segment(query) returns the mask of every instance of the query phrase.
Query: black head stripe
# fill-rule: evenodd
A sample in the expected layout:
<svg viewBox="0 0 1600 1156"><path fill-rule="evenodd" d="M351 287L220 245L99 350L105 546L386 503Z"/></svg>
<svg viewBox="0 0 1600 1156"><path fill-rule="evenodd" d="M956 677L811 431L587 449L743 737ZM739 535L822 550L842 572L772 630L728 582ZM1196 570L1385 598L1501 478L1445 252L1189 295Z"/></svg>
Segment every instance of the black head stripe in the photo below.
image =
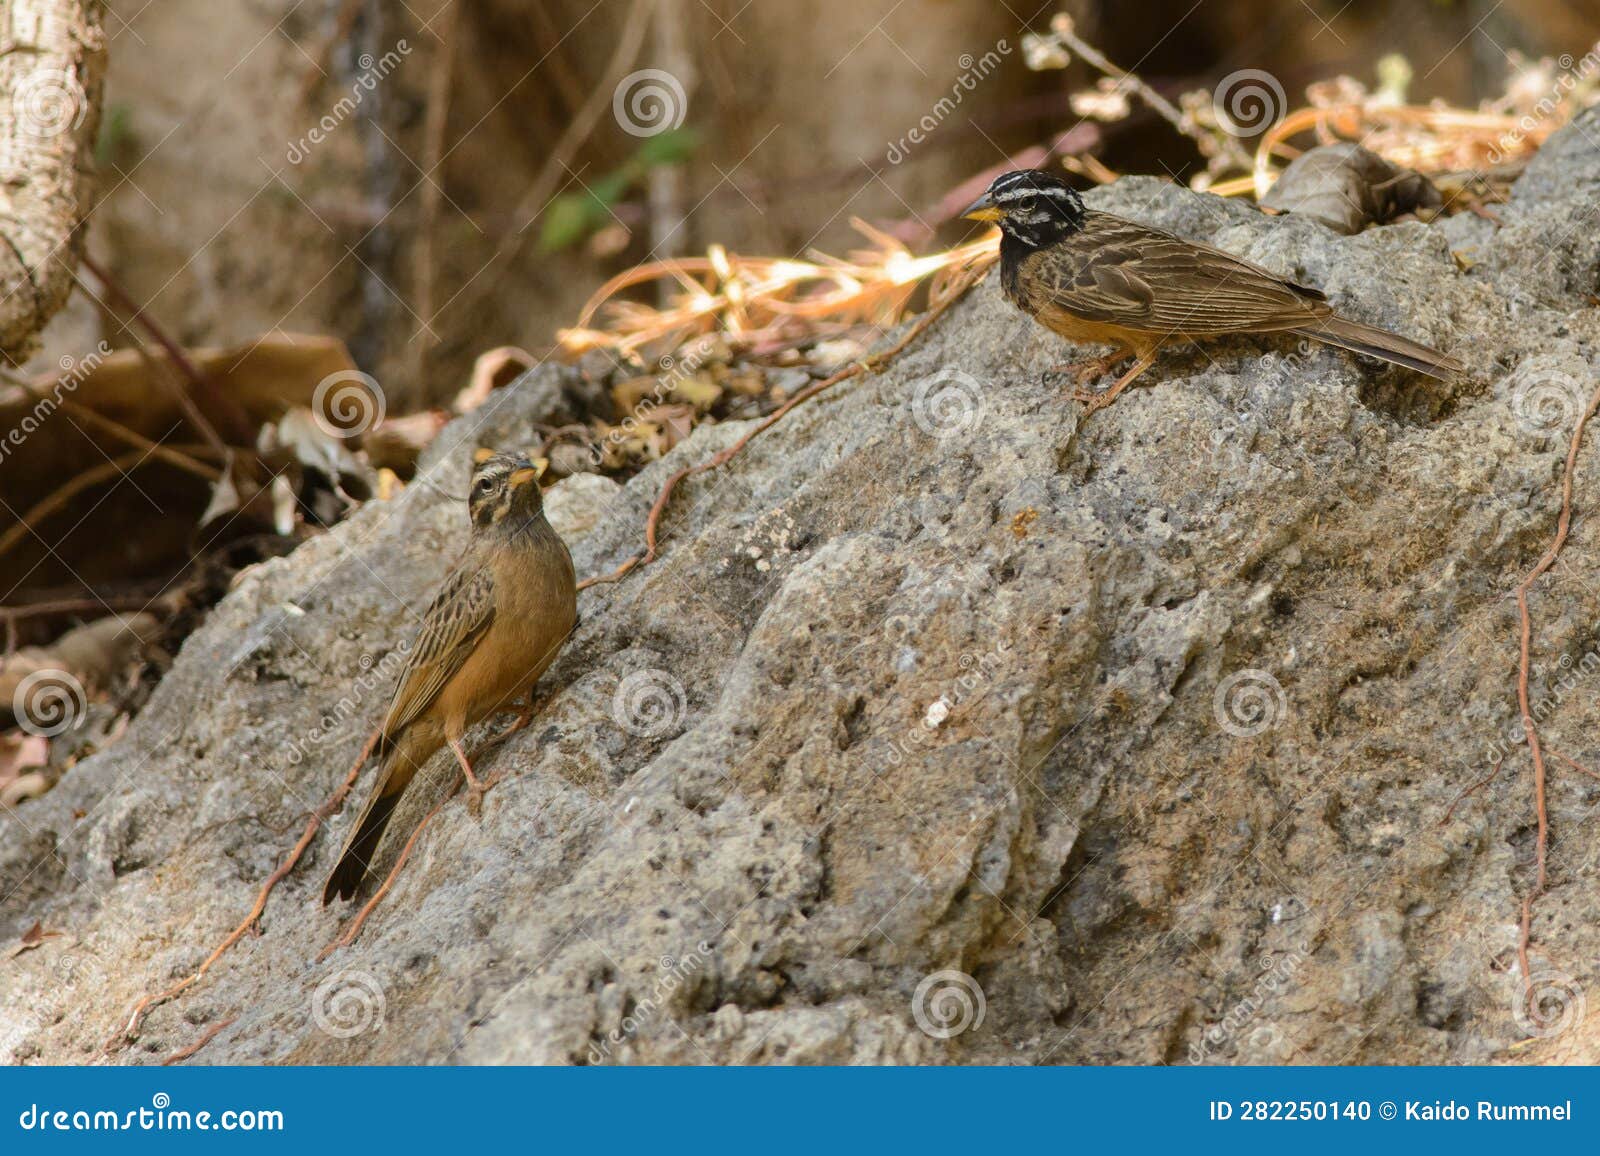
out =
<svg viewBox="0 0 1600 1156"><path fill-rule="evenodd" d="M509 481L512 474L521 469L531 468L531 463L524 455L513 453L496 453L477 464L472 473L468 497L469 514L474 526L488 526L499 522L512 507L513 497Z"/></svg>
<svg viewBox="0 0 1600 1156"><path fill-rule="evenodd" d="M1028 247L1041 247L1081 227L1086 210L1080 197L1064 180L1052 174L1034 170L1017 170L999 175L990 185L989 196L1002 213L1000 225L1008 236Z"/></svg>

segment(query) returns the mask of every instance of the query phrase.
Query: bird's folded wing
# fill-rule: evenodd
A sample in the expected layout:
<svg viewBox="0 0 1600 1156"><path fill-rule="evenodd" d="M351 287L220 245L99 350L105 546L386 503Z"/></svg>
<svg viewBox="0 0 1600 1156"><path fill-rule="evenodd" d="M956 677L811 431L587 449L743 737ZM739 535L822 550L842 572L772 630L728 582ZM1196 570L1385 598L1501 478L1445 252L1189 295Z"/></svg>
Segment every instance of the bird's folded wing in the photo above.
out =
<svg viewBox="0 0 1600 1156"><path fill-rule="evenodd" d="M1101 213L1089 213L1084 230L1030 257L1031 273L1041 281L1049 302L1079 317L1142 330L1177 333L1209 333L1283 328L1306 324L1332 312L1319 291L1295 284L1228 252L1187 240L1154 228Z"/></svg>
<svg viewBox="0 0 1600 1156"><path fill-rule="evenodd" d="M382 730L386 740L390 740L428 709L451 677L459 671L492 623L495 611L494 582L489 567L459 568L448 576L429 608L400 680Z"/></svg>

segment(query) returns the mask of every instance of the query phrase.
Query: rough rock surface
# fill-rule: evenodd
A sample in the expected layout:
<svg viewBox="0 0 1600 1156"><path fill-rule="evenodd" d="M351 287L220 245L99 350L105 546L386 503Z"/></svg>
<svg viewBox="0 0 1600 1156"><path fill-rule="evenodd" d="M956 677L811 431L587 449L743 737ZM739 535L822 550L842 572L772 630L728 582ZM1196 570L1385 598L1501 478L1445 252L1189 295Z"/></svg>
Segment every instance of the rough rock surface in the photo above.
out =
<svg viewBox="0 0 1600 1156"><path fill-rule="evenodd" d="M542 683L542 716L479 762L502 777L475 823L457 798L438 815L355 945L317 960L351 911L317 905L318 882L352 815L335 817L244 941L112 1059L148 1063L233 1020L192 1062L1450 1062L1584 1058L1595 1050L1578 1008L1600 954L1600 907L1592 893L1600 785L1556 763L1550 791L1551 887L1534 914L1534 969L1570 1002L1519 1024L1513 943L1533 850L1530 770L1515 735L1516 585L1551 539L1567 437L1596 380L1600 118L1554 137L1494 222L1468 216L1344 236L1137 178L1093 194L1096 205L1220 244L1324 289L1349 312L1462 354L1472 372L1450 389L1325 348L1246 340L1165 355L1142 387L1084 424L1048 370L1073 354L1004 304L992 277L886 370L803 405L728 467L688 482L667 513L660 561L582 599L578 634ZM0 932L13 941L36 920L63 934L0 964L0 1049L23 1061L90 1062L139 996L191 971L238 920L382 712L394 652L467 531L459 501L473 444L515 445L559 399L561 373L546 371L445 435L437 477L247 576L198 633L127 736L0 823ZM1600 453L1580 454L1573 540L1533 596L1535 695L1548 741L1575 759L1596 761L1600 550L1587 511L1600 501ZM586 477L559 484L549 501L583 575L608 570L635 548L660 479L740 434L731 426L704 431L624 488ZM1504 772L1449 812L1505 751Z"/></svg>

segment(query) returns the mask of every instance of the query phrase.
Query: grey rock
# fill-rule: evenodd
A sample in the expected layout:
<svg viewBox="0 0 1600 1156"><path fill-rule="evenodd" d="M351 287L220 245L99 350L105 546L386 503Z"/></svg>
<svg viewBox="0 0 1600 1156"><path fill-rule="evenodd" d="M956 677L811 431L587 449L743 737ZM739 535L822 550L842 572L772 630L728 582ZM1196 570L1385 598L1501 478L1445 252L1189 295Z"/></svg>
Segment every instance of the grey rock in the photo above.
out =
<svg viewBox="0 0 1600 1156"><path fill-rule="evenodd" d="M1510 954L1533 847L1526 752L1512 745L1517 616L1508 595L1551 538L1567 436L1596 379L1599 170L1593 123L1554 137L1502 211L1506 224L1407 224L1347 237L1142 178L1092 193L1095 205L1230 248L1327 291L1343 310L1462 355L1468 378L1444 387L1322 347L1248 339L1165 353L1143 385L1084 424L1051 371L1072 353L1004 303L992 277L880 374L854 380L797 409L725 468L687 481L666 512L659 561L581 597L582 625L543 683L541 716L496 748L492 722L473 735L482 770L503 776L477 822L449 801L354 944L318 959L353 912L317 904L318 884L354 810L333 817L268 905L260 926L111 1058L148 1063L193 1042L210 1022L233 1020L192 1062L1388 1062L1524 1061ZM14 939L36 920L62 935L0 964L0 1050L20 1061L89 1062L141 996L183 977L236 924L383 712L396 651L467 532L460 498L474 444L511 444L559 404L560 379L545 372L507 389L446 431L422 483L246 576L195 635L129 733L0 822L0 932ZM1582 517L1598 490L1590 449L1580 458L1578 527L1554 573L1536 590L1535 695L1550 702L1545 733L1576 759L1596 729L1597 557ZM1589 985L1600 946L1592 783L1555 768L1551 889L1535 913L1535 967ZM748 426L707 427L624 487L584 474L559 483L549 501L584 576L609 571L640 546L645 516L665 476L726 446ZM1507 771L1445 814L1507 749ZM411 823L450 785L439 762Z"/></svg>

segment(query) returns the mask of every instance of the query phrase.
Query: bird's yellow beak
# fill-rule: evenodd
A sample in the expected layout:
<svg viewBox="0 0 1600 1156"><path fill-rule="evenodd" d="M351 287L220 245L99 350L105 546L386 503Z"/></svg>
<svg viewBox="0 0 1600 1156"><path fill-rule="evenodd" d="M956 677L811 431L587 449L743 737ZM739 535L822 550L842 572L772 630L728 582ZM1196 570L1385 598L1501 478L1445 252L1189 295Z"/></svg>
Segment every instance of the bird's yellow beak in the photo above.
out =
<svg viewBox="0 0 1600 1156"><path fill-rule="evenodd" d="M984 221L999 221L1004 214L995 204L989 193L986 192L964 210L961 214L962 218Z"/></svg>

